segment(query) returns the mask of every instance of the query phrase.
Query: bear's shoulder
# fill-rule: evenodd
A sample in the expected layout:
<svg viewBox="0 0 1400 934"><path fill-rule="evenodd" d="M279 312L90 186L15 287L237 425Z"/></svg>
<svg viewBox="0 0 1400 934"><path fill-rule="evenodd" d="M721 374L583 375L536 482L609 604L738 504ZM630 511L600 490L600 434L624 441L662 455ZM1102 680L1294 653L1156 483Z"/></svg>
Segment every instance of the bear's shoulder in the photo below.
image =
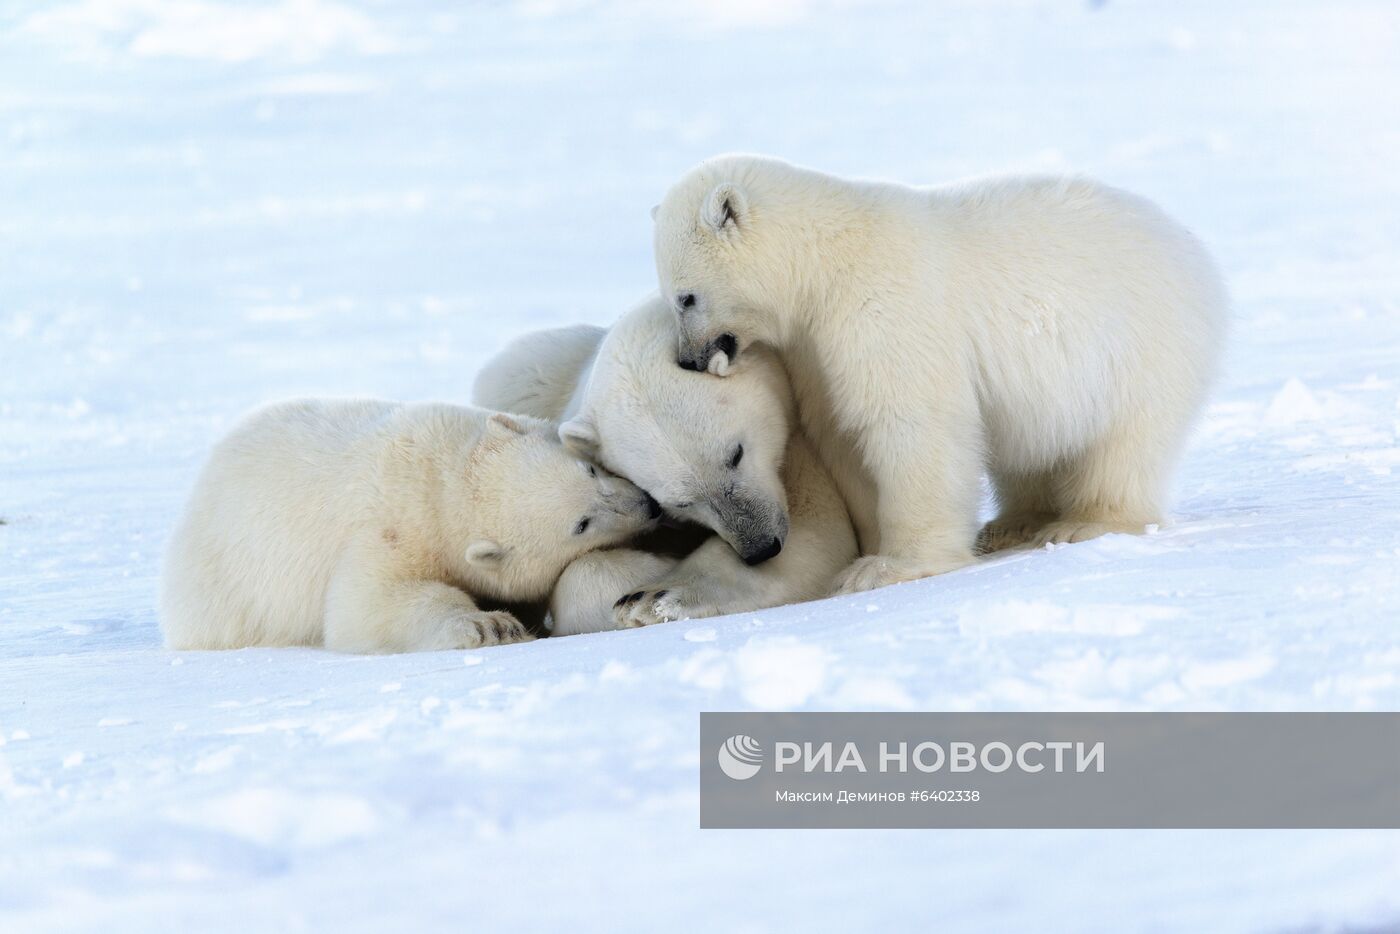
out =
<svg viewBox="0 0 1400 934"><path fill-rule="evenodd" d="M553 421L560 420L609 329L593 325L575 325L527 333L513 340L484 366L477 376L472 393L473 404L492 410L528 415Z"/></svg>

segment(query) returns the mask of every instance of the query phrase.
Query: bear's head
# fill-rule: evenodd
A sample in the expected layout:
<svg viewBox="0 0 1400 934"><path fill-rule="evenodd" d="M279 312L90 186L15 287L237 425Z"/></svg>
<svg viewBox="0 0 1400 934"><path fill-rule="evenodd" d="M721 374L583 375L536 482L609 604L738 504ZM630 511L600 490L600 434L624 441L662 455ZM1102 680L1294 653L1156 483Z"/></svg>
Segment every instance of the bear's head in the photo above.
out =
<svg viewBox="0 0 1400 934"><path fill-rule="evenodd" d="M516 600L536 599L548 593L565 567L585 552L618 544L655 526L662 513L656 501L635 485L571 454L557 438L557 426L544 420L496 413L489 417L482 435L468 452L464 482L458 490L446 490L444 507L463 524L455 530L470 580L492 597Z"/></svg>
<svg viewBox="0 0 1400 934"><path fill-rule="evenodd" d="M631 479L657 499L669 514L712 528L749 564L758 564L778 554L786 540L789 520L782 471L790 430L793 398L780 362L766 350L755 350L751 363L725 381L681 369L675 365L676 323L665 302L653 298L625 316L605 337L577 405L577 414L559 427L560 438L577 453Z"/></svg>
<svg viewBox="0 0 1400 934"><path fill-rule="evenodd" d="M792 254L800 233L792 229L790 213L783 206L800 178L781 171L787 164L761 157L726 156L708 160L676 182L654 210L654 250L661 296L675 314L679 325L678 354L672 355L683 368L726 376L745 347L758 342L776 342L781 324L772 311L791 303L797 293L798 264Z"/></svg>

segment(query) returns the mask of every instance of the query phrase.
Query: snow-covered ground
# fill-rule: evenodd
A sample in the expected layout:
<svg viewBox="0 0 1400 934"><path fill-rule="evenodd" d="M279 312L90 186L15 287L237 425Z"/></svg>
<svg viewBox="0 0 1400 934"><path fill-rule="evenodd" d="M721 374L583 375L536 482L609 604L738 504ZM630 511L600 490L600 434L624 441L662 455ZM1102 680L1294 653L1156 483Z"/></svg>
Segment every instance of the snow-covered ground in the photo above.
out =
<svg viewBox="0 0 1400 934"><path fill-rule="evenodd" d="M488 929L562 925L610 931L814 929L1368 931L1400 926L1400 832L699 832L697 828L698 710L1400 709L1400 19L1391 0L1084 3L550 0L480 4L326 0L57 0L0 7L0 930ZM1158 533L1004 557L934 580L784 610L465 653L358 659L307 650L174 655L160 649L154 602L161 546L204 450L242 409L303 392L464 400L475 368L515 331L573 321L606 322L653 285L648 210L671 179L704 155L759 150L844 173L933 181L989 170L1082 170L1149 195L1190 225L1218 252L1236 299L1228 369L1181 472L1174 525Z"/></svg>

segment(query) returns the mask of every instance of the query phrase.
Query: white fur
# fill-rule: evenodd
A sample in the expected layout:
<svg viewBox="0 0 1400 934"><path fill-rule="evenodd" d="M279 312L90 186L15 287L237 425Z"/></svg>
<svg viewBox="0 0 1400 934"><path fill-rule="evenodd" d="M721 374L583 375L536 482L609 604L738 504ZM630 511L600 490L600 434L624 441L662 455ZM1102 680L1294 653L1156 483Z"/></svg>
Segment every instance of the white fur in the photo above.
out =
<svg viewBox="0 0 1400 934"><path fill-rule="evenodd" d="M962 566L973 558L981 471L990 470L1001 512L983 532L983 546L1073 541L1162 522L1171 472L1217 367L1226 328L1226 293L1210 257L1192 235L1142 198L1085 179L1013 177L975 180L929 188L841 179L759 156L725 156L701 164L669 190L656 214L655 247L662 294L679 315L679 360L697 368L736 363L719 349L721 335L734 335L740 349L735 374L754 343L777 348L792 375L802 424L847 499L865 555L846 571L836 589L847 592L932 575Z"/></svg>
<svg viewBox="0 0 1400 934"><path fill-rule="evenodd" d="M589 569L566 572L571 591L552 600L556 631L595 626L597 616L586 608L627 596L615 610L616 625L627 626L750 611L824 596L836 573L856 556L855 536L840 496L805 439L791 427L791 392L778 359L756 354L742 372L720 381L675 366L676 326L665 304L652 297L624 316L610 331L570 328L523 336L482 370L473 393L477 403L565 421L559 430L566 443L650 492L671 515L704 525L719 533L664 573L640 582L635 554L608 552L588 556ZM755 566L745 565L737 552L752 552L778 536L784 543L780 554ZM572 611L585 619L561 626L559 616ZM737 468L728 465L738 444L745 450ZM600 570L612 557L623 567ZM572 380L559 380L560 371L571 371Z"/></svg>
<svg viewBox="0 0 1400 934"><path fill-rule="evenodd" d="M577 559L566 568L550 596L549 605L552 635L562 636L619 629L616 603L620 597L641 590L674 570L679 559L632 548L615 548L592 552Z"/></svg>
<svg viewBox="0 0 1400 934"><path fill-rule="evenodd" d="M543 600L566 565L590 550L618 543L650 525L648 500L638 488L572 456L558 443L552 423L449 405L399 405L385 402L307 400L278 404L249 415L210 455L169 545L163 579L162 624L168 646L179 649L321 644L342 652L389 652L477 647L531 638L511 614L479 608L477 601Z"/></svg>

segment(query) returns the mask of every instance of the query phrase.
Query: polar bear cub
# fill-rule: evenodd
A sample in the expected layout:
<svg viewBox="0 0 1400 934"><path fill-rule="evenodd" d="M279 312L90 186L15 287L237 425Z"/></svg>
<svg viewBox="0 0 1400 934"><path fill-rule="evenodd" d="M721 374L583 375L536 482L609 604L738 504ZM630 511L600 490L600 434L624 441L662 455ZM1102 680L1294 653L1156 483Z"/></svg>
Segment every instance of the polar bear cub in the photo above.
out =
<svg viewBox="0 0 1400 934"><path fill-rule="evenodd" d="M336 651L370 653L470 648L529 640L530 635L514 616L480 607L476 600L543 600L567 564L593 549L614 545L653 525L661 510L641 489L567 453L550 422L443 404L401 405L387 402L306 400L278 404L252 414L211 452L169 546L163 580L162 623L167 645L178 650L319 644Z"/></svg>
<svg viewBox="0 0 1400 934"><path fill-rule="evenodd" d="M660 286L679 323L678 363L724 376L755 343L776 348L792 377L801 423L850 504L863 555L840 576L836 591L851 592L950 571L973 560L982 471L990 472L1001 512L982 534L983 548L1082 540L1109 532L1138 532L1162 520L1170 475L1219 362L1228 309L1222 280L1205 249L1190 233L1145 199L1085 179L1014 177L975 180L930 188L843 179L764 157L727 155L703 163L670 188L655 212L655 250Z"/></svg>

